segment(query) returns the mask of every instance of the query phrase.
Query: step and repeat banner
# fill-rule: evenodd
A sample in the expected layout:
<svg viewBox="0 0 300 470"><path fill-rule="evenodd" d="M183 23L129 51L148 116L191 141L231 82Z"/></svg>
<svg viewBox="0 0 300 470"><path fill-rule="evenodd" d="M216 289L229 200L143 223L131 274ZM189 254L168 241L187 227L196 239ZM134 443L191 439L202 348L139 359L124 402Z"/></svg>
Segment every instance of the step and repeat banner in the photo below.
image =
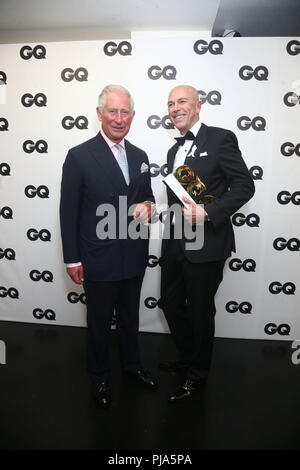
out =
<svg viewBox="0 0 300 470"><path fill-rule="evenodd" d="M223 38L173 39L148 39L0 45L0 320L78 326L86 326L84 291L67 277L62 257L58 211L62 166L68 149L94 136L99 128L96 112L98 94L107 83L120 84L128 88L134 97L136 113L128 139L146 151L149 157L153 188L159 208L167 201L163 181L166 168L166 154L178 133L167 117L167 99L169 91L178 84L190 84L198 90L202 100L201 120L207 124L230 129L236 133L242 153L257 187L255 196L232 217L238 251L226 262L224 280L217 294L216 335L221 337L293 340L300 338L299 296L300 204L300 104L300 38ZM158 306L160 275L160 240L151 239L148 265L142 291L140 309L140 331L169 332L163 316Z"/></svg>

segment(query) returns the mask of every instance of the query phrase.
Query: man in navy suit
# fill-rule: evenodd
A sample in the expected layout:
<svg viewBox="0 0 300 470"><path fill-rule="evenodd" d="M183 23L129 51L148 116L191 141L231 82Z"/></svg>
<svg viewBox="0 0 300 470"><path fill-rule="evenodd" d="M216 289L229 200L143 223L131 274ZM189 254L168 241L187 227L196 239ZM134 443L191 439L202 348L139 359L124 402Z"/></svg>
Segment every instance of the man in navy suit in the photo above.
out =
<svg viewBox="0 0 300 470"><path fill-rule="evenodd" d="M168 100L168 110L171 121L180 132L181 136L176 143L169 151L167 156L168 172L173 173L180 165L189 165L206 186L207 193L215 198L206 205L191 203L186 198L187 208L182 209L183 219L176 214L170 239L163 239L161 264L162 272L160 305L164 312L174 341L180 355L178 361L168 361L160 363L161 370L180 372L183 378L179 388L168 397L172 403L192 397L195 391L204 383L210 368L213 347L215 307L214 298L222 278L225 261L235 249L234 235L230 217L253 196L255 190L253 181L241 155L236 137L230 130L209 126L200 122L199 117L201 106L197 90L189 86L178 86L170 92ZM174 236L176 225L185 221L193 227L202 226L203 232L203 247L194 249L192 243L187 244L183 233L182 239ZM168 189L168 202L169 206L176 202L172 193Z"/></svg>
<svg viewBox="0 0 300 470"><path fill-rule="evenodd" d="M109 346L109 334L114 309L116 313L116 328L123 372L136 382L149 389L156 389L156 382L148 371L143 368L140 361L138 342L139 312L140 293L148 255L148 237L131 238L124 230L134 222L146 223L152 215L154 199L151 187L148 157L145 152L123 139L129 131L134 115L134 107L132 98L128 90L118 85L107 85L99 96L97 114L102 126L100 132L93 138L69 150L63 166L60 213L63 252L68 274L75 283L83 284L86 293L88 337L88 371L91 378L98 403L105 408L111 404ZM104 219L110 209L114 219ZM130 216L129 206L133 210Z"/></svg>

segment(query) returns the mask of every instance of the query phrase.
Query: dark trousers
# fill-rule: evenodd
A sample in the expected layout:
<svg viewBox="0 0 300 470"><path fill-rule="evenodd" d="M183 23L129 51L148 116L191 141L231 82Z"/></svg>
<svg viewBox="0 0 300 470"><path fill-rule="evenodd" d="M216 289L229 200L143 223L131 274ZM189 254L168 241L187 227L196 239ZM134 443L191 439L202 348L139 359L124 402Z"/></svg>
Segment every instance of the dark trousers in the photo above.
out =
<svg viewBox="0 0 300 470"><path fill-rule="evenodd" d="M111 327L112 317L115 309L116 315L116 328L122 368L129 371L135 371L141 368L140 363L138 341L140 293L143 279L143 275L134 278L120 281L85 281L84 284L87 305L88 347L87 355L88 371L93 383L97 384L109 378L110 370L109 343L109 335Z"/></svg>
<svg viewBox="0 0 300 470"><path fill-rule="evenodd" d="M162 274L161 279L161 294L160 305L164 312L173 339L182 359L188 363L188 377L195 379L207 376L211 363L215 325L215 303L214 298L223 277L224 260L202 263L192 263L186 259L178 240L169 240L167 249L161 261Z"/></svg>

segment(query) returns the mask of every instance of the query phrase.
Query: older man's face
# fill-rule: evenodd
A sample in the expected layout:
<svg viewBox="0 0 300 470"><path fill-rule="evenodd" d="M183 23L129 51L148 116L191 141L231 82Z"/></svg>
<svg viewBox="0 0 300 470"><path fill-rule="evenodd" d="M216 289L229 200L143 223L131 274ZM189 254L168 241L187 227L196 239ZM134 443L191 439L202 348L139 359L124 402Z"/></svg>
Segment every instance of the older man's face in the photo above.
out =
<svg viewBox="0 0 300 470"><path fill-rule="evenodd" d="M115 91L107 94L105 104L102 110L97 109L98 118L102 125L102 129L106 136L113 142L118 143L126 136L130 129L131 123L135 114L131 109L130 104L130 100L128 96L121 92Z"/></svg>

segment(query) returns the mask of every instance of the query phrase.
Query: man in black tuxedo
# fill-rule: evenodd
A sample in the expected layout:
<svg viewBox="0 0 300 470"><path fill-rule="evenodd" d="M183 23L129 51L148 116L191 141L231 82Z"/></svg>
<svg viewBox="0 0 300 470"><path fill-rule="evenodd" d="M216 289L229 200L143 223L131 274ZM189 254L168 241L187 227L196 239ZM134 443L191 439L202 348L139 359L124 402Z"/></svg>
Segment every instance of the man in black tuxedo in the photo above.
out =
<svg viewBox="0 0 300 470"><path fill-rule="evenodd" d="M75 283L83 284L86 293L88 337L88 371L94 387L94 391L99 404L105 408L111 404L109 346L109 334L114 309L116 313L116 327L123 372L137 383L149 389L156 389L156 383L151 374L142 367L139 355L138 338L140 293L148 255L148 237L133 239L125 232L133 222L142 224L147 222L152 215L154 199L151 187L148 157L145 152L123 139L129 131L134 114L133 100L129 92L119 85L107 85L99 96L97 111L98 118L101 123L101 130L95 137L69 150L63 166L60 212L63 252L68 274ZM129 215L128 207L132 207L132 216ZM109 220L107 211L114 216Z"/></svg>
<svg viewBox="0 0 300 470"><path fill-rule="evenodd" d="M170 119L181 135L176 144L169 149L167 156L168 172L172 173L181 165L189 165L206 186L207 193L215 198L205 206L184 200L188 206L181 211L186 222L195 227L202 225L204 240L202 248L193 249L192 243L188 247L184 236L180 239L174 236L176 224L184 222L175 213L175 221L171 227L171 239L163 239L161 265L162 270L160 306L164 312L174 341L180 355L178 361L168 361L160 363L160 368L167 371L174 371L183 373L183 380L179 388L169 396L169 401L175 402L192 397L195 391L204 383L210 368L213 347L215 307L214 298L222 278L225 261L235 249L234 235L230 217L253 196L255 190L253 181L239 150L237 139L233 132L220 128L208 126L200 122L199 117L201 106L197 90L189 86L178 86L170 92L168 100L168 110ZM169 206L176 202L173 193L168 189L168 202Z"/></svg>

